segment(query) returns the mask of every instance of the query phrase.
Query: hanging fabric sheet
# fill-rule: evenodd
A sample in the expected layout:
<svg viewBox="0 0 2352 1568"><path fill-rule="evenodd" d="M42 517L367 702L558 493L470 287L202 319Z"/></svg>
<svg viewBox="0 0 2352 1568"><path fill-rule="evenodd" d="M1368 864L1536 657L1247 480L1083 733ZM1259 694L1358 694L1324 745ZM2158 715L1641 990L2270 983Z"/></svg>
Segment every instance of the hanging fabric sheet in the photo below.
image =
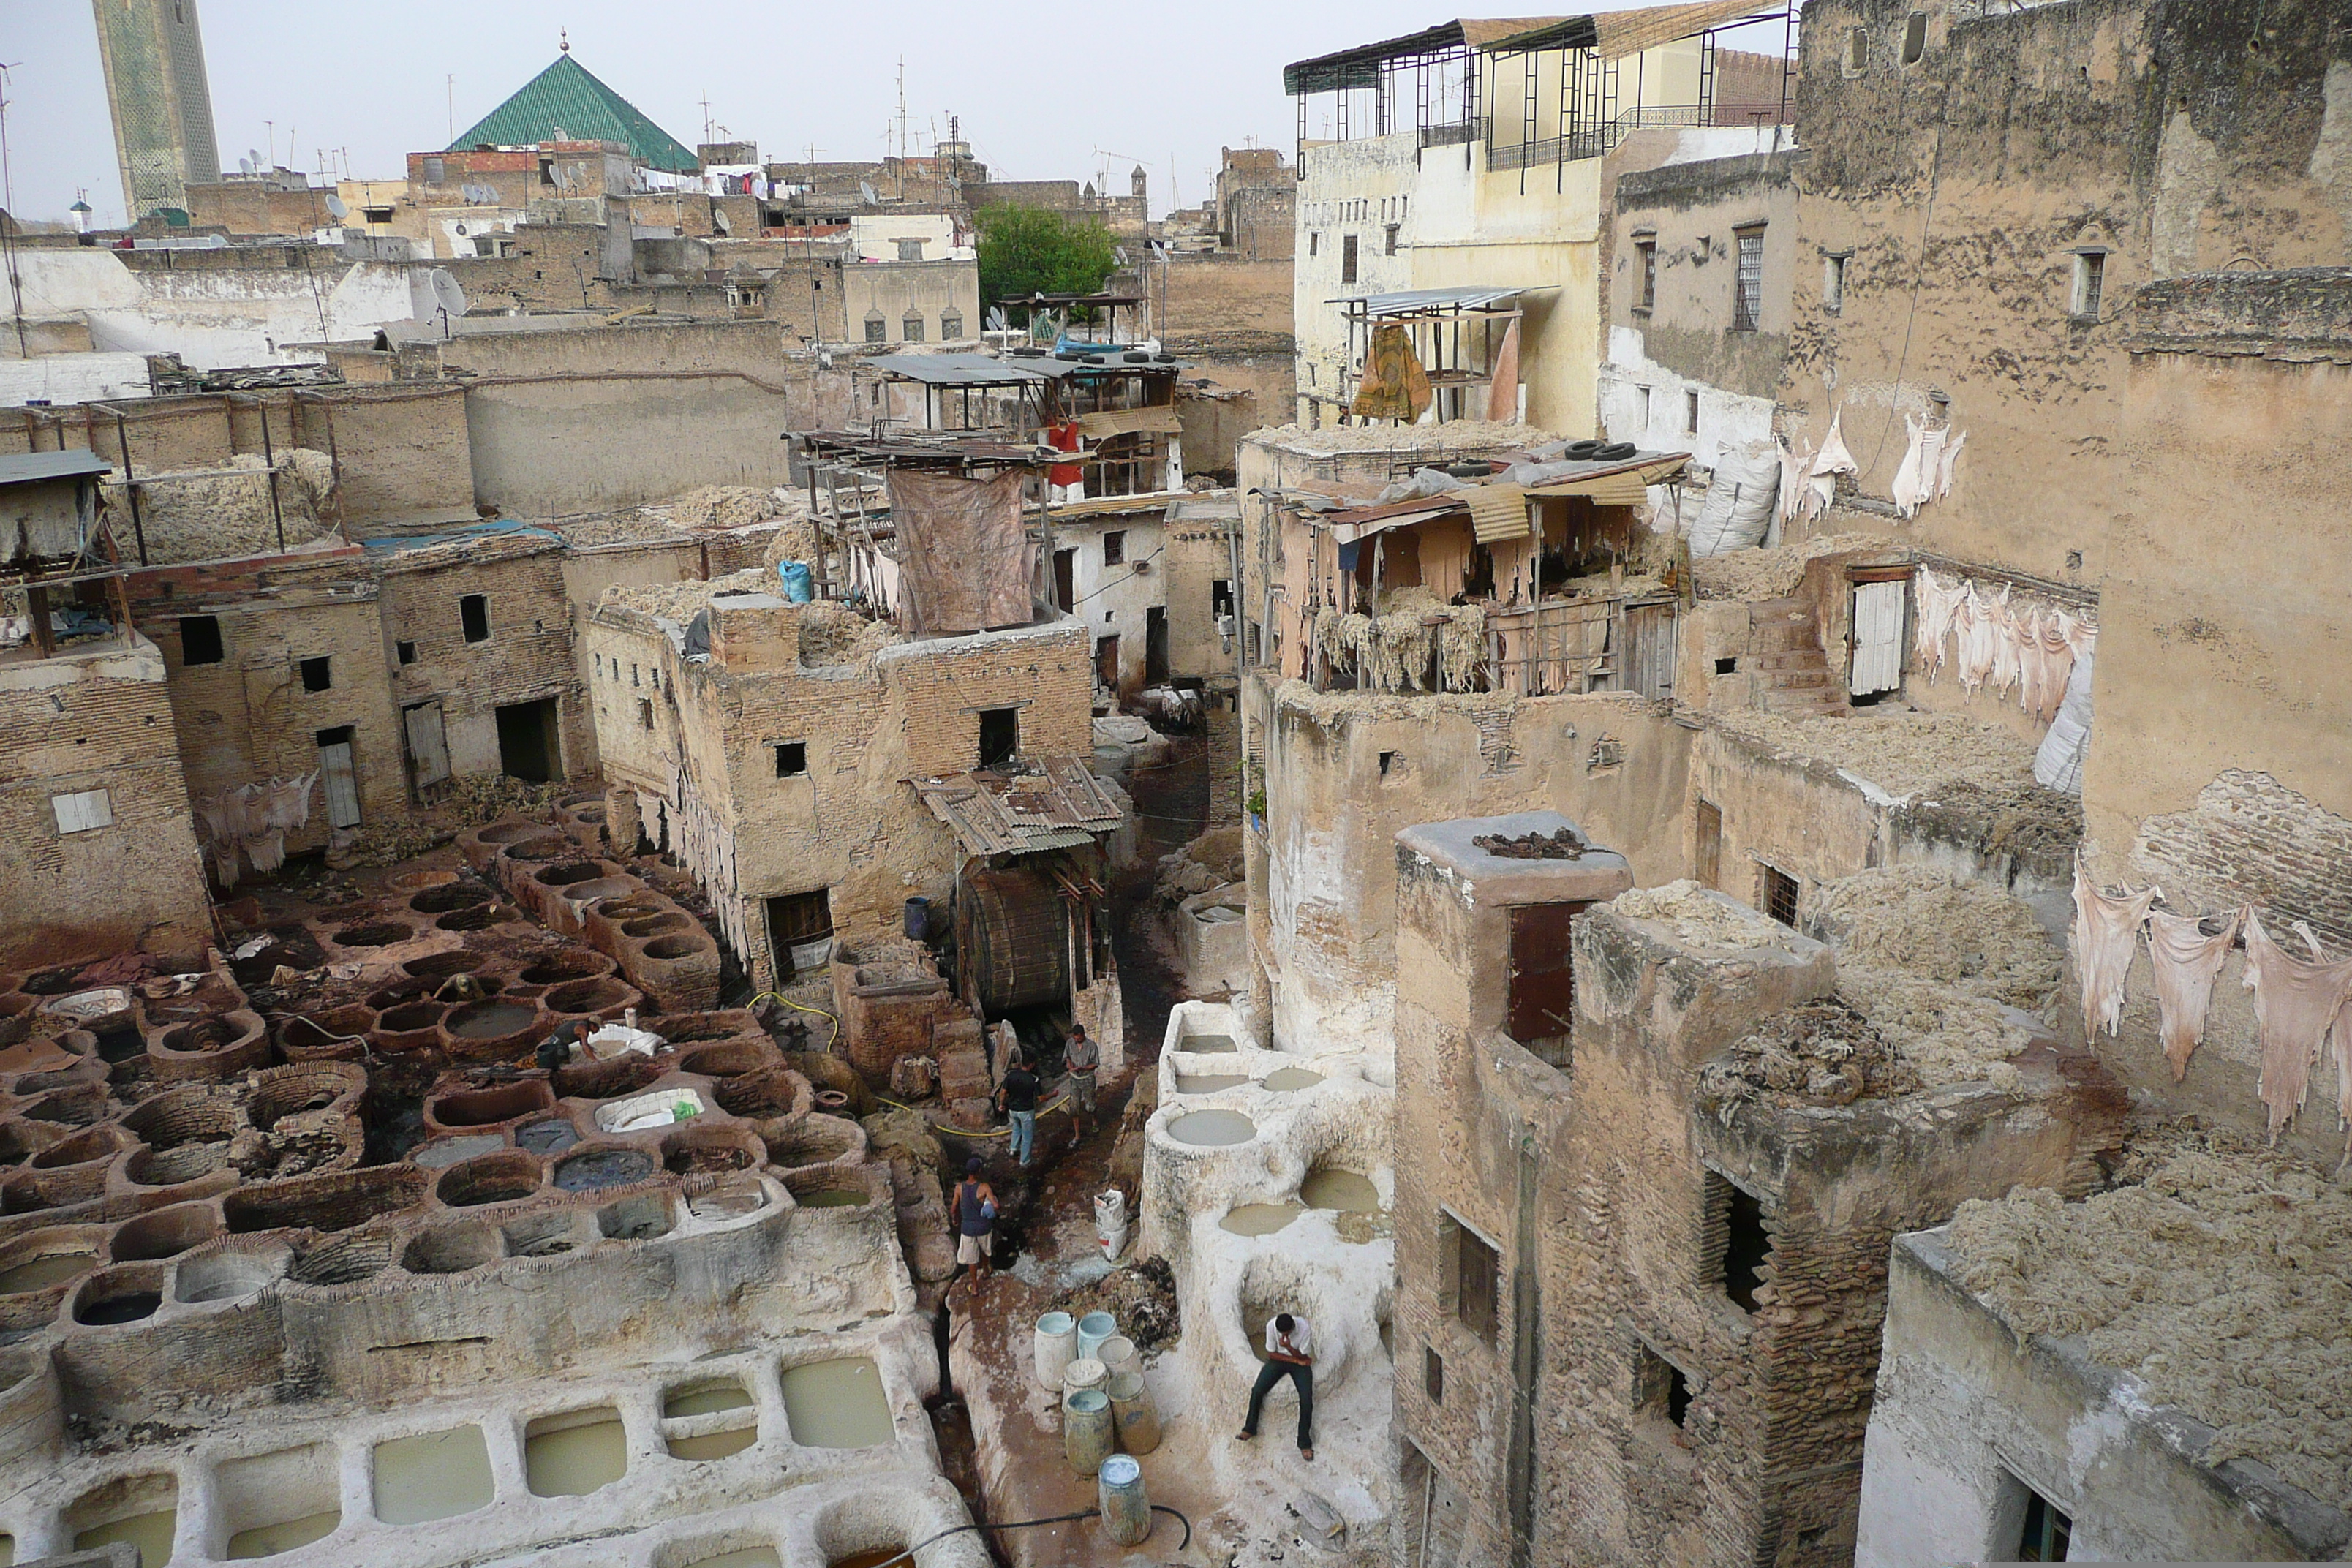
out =
<svg viewBox="0 0 2352 1568"><path fill-rule="evenodd" d="M2102 1030L2111 1036L2118 1033L2128 971L2137 943L2139 928L2161 890L2155 887L2110 896L2093 885L2077 854L2073 882L2075 914L2072 932L2074 954L2080 985L2085 1038L2090 1039Z"/></svg>
<svg viewBox="0 0 2352 1568"><path fill-rule="evenodd" d="M2252 993L2261 1068L2258 1093L2268 1112L2268 1131L2272 1142L2302 1105L2307 1093L2310 1068L2352 994L2352 961L2328 961L2310 928L2299 921L2292 928L2313 952L2314 962L2299 961L2273 941L2257 917L2250 913L2246 921L2244 986ZM2345 1043L2340 1034L2333 1042L2340 1052Z"/></svg>
<svg viewBox="0 0 2352 1568"><path fill-rule="evenodd" d="M1429 406L1433 396L1427 374L1417 359L1407 329L1392 323L1374 327L1364 363L1363 375L1349 411L1359 418L1391 418L1406 424L1417 420Z"/></svg>
<svg viewBox="0 0 2352 1568"><path fill-rule="evenodd" d="M2161 1039L2176 1082L2183 1079L2189 1059L2203 1038L2213 984L2239 931L2245 910L2233 909L2221 917L2221 930L2210 934L2204 931L2202 918L2151 910L2146 932L2158 1007Z"/></svg>

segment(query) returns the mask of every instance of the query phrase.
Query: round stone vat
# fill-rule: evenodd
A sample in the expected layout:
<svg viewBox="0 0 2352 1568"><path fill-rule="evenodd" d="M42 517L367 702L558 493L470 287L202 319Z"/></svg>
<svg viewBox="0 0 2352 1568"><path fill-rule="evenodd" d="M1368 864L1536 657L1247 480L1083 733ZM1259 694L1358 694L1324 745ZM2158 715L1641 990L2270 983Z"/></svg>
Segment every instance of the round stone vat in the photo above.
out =
<svg viewBox="0 0 2352 1568"><path fill-rule="evenodd" d="M709 1012L665 1014L657 1024L664 1038L676 1047L703 1042L733 1041L748 1037L756 1041L765 1038L765 1030L748 1009L734 1008Z"/></svg>
<svg viewBox="0 0 2352 1568"><path fill-rule="evenodd" d="M511 917L511 912L503 906L488 902L452 911L438 917L435 922L438 930L455 932L465 932L483 930Z"/></svg>
<svg viewBox="0 0 2352 1568"><path fill-rule="evenodd" d="M666 1068L648 1058L634 1051L602 1061L580 1061L557 1069L554 1079L555 1093L568 1099L604 1100L635 1093L665 1076Z"/></svg>
<svg viewBox="0 0 2352 1568"><path fill-rule="evenodd" d="M673 1194L658 1190L631 1194L598 1208L595 1219L599 1235L610 1241L633 1241L652 1239L669 1233L676 1222Z"/></svg>
<svg viewBox="0 0 2352 1568"><path fill-rule="evenodd" d="M610 1021L621 1017L626 1009L642 1002L642 994L615 978L605 976L568 982L550 987L541 996L541 1003L550 1013L569 1016L581 1016Z"/></svg>
<svg viewBox="0 0 2352 1568"><path fill-rule="evenodd" d="M410 960L401 965L403 973L436 987L453 975L476 970L484 960L479 955L459 949Z"/></svg>
<svg viewBox="0 0 2352 1568"><path fill-rule="evenodd" d="M679 1071L715 1079L730 1079L782 1065L781 1054L772 1044L763 1040L740 1040L700 1046L684 1051L679 1058Z"/></svg>
<svg viewBox="0 0 2352 1568"><path fill-rule="evenodd" d="M525 1123L514 1129L512 1135L517 1147L542 1156L559 1153L577 1144L581 1136L577 1128L569 1121L558 1116Z"/></svg>
<svg viewBox="0 0 2352 1568"><path fill-rule="evenodd" d="M280 1228L308 1228L327 1233L352 1229L375 1217L414 1205L425 1195L426 1174L409 1164L398 1164L315 1173L247 1185L226 1194L222 1203L229 1231L241 1234Z"/></svg>
<svg viewBox="0 0 2352 1568"><path fill-rule="evenodd" d="M1212 1108L1174 1118L1165 1125L1169 1136L1178 1142L1199 1147L1216 1147L1235 1145L1256 1136L1256 1124L1238 1111Z"/></svg>
<svg viewBox="0 0 2352 1568"><path fill-rule="evenodd" d="M459 1274L500 1261L505 1252L499 1228L479 1223L442 1226L415 1237L401 1250L401 1267L411 1274Z"/></svg>
<svg viewBox="0 0 2352 1568"><path fill-rule="evenodd" d="M225 1227L218 1214L210 1204L187 1203L154 1210L120 1225L110 1242L110 1254L116 1262L160 1260L176 1257L222 1235Z"/></svg>
<svg viewBox="0 0 2352 1568"><path fill-rule="evenodd" d="M353 1058L364 1052L367 1036L377 1025L376 1010L357 1003L325 1011L287 1018L278 1026L278 1043L282 1053L292 1062Z"/></svg>
<svg viewBox="0 0 2352 1568"><path fill-rule="evenodd" d="M222 1247L182 1260L175 1269L173 1300L186 1304L205 1304L241 1300L257 1293L279 1275L279 1264L275 1257Z"/></svg>
<svg viewBox="0 0 2352 1568"><path fill-rule="evenodd" d="M539 1191L541 1167L536 1156L519 1151L487 1155L455 1165L441 1174L435 1190L440 1201L450 1207L473 1207L517 1200Z"/></svg>
<svg viewBox="0 0 2352 1568"><path fill-rule="evenodd" d="M235 1105L220 1092L193 1086L167 1090L145 1100L121 1119L120 1125L154 1151L163 1151L195 1142L226 1142L240 1123Z"/></svg>
<svg viewBox="0 0 2352 1568"><path fill-rule="evenodd" d="M864 1157L866 1144L864 1131L854 1121L821 1114L809 1114L775 1131L765 1139L770 1163L785 1171L805 1167L856 1163Z"/></svg>
<svg viewBox="0 0 2352 1568"><path fill-rule="evenodd" d="M107 1094L103 1086L85 1084L47 1091L22 1108L21 1114L29 1119L68 1127L87 1127L103 1119L107 1110Z"/></svg>
<svg viewBox="0 0 2352 1568"><path fill-rule="evenodd" d="M176 1187L228 1168L228 1143L225 1142L190 1143L166 1150L149 1148L133 1154L125 1165L125 1177L135 1185L158 1188Z"/></svg>
<svg viewBox="0 0 2352 1568"><path fill-rule="evenodd" d="M380 1274L392 1266L394 1243L393 1233L384 1227L373 1227L322 1240L307 1248L287 1271L288 1279L301 1284L326 1286L361 1283Z"/></svg>
<svg viewBox="0 0 2352 1568"><path fill-rule="evenodd" d="M596 879L607 874L607 868L598 862L583 860L545 867L534 873L534 880L542 886L551 888L562 888Z"/></svg>
<svg viewBox="0 0 2352 1568"><path fill-rule="evenodd" d="M491 1127L541 1114L553 1108L554 1097L544 1079L527 1079L487 1088L455 1090L436 1095L427 1101L423 1117L428 1131L468 1129Z"/></svg>
<svg viewBox="0 0 2352 1568"><path fill-rule="evenodd" d="M711 951L713 944L706 933L680 933L659 936L646 943L642 952L646 958L658 961L677 961L698 955Z"/></svg>
<svg viewBox="0 0 2352 1568"><path fill-rule="evenodd" d="M623 934L633 939L656 938L667 933L686 931L695 923L691 917L681 911L668 910L664 912L629 921L621 925Z"/></svg>
<svg viewBox="0 0 2352 1568"><path fill-rule="evenodd" d="M1325 1081L1323 1076L1309 1069L1297 1067L1284 1067L1268 1073L1263 1081L1263 1087L1271 1091L1279 1092L1295 1092L1312 1088Z"/></svg>
<svg viewBox="0 0 2352 1568"><path fill-rule="evenodd" d="M874 1201L873 1189L861 1173L854 1168L818 1166L786 1172L782 1180L799 1207L806 1208L868 1207Z"/></svg>
<svg viewBox="0 0 2352 1568"><path fill-rule="evenodd" d="M545 835L549 831L544 824L531 821L518 820L494 823L479 830L475 836L481 843L503 846Z"/></svg>
<svg viewBox="0 0 2352 1568"><path fill-rule="evenodd" d="M540 1010L531 1003L500 999L461 1005L446 1016L439 1026L445 1041L453 1053L467 1060L500 1060L518 1055L535 1046L546 1031Z"/></svg>
<svg viewBox="0 0 2352 1568"><path fill-rule="evenodd" d="M806 1078L788 1067L777 1066L719 1080L711 1090L719 1106L732 1115L751 1120L804 1116L814 1100L814 1093Z"/></svg>
<svg viewBox="0 0 2352 1568"><path fill-rule="evenodd" d="M488 904L493 901L495 895L491 889L478 881L461 879L427 889L415 895L409 901L409 908L418 913L439 915Z"/></svg>
<svg viewBox="0 0 2352 1568"><path fill-rule="evenodd" d="M448 1010L440 1003L419 998L386 1009L378 1016L378 1026L373 1037L378 1051L394 1055L435 1048L441 1043L439 1025Z"/></svg>
<svg viewBox="0 0 2352 1568"><path fill-rule="evenodd" d="M665 1136L661 1144L664 1167L673 1174L721 1173L751 1168L763 1161L769 1152L757 1134L744 1125L696 1125L689 1123Z"/></svg>
<svg viewBox="0 0 2352 1568"><path fill-rule="evenodd" d="M509 860L532 864L551 861L577 853L576 847L566 837L541 829L537 837L519 840L505 847L502 853Z"/></svg>
<svg viewBox="0 0 2352 1568"><path fill-rule="evenodd" d="M298 1064L268 1069L257 1076L246 1109L247 1118L258 1131L270 1131L285 1117L328 1110L347 1096L356 1097L367 1088L364 1070L329 1064Z"/></svg>
<svg viewBox="0 0 2352 1568"><path fill-rule="evenodd" d="M74 1133L34 1155L29 1163L34 1170L58 1171L94 1163L103 1164L126 1149L135 1146L138 1141L118 1124L100 1123Z"/></svg>
<svg viewBox="0 0 2352 1568"><path fill-rule="evenodd" d="M165 1272L162 1265L148 1262L107 1268L92 1276L73 1293L71 1314L76 1322L95 1328L135 1323L152 1316L162 1304Z"/></svg>
<svg viewBox="0 0 2352 1568"><path fill-rule="evenodd" d="M404 922L388 920L374 921L336 931L331 938L338 945L348 948L373 948L390 946L407 941L415 934L414 928Z"/></svg>
<svg viewBox="0 0 2352 1568"><path fill-rule="evenodd" d="M593 979L611 974L614 967L612 959L601 953L582 950L573 950L537 960L521 970L516 978L519 984L529 986L551 986L569 982Z"/></svg>
<svg viewBox="0 0 2352 1568"><path fill-rule="evenodd" d="M657 1168L652 1154L642 1149L618 1145L589 1145L579 1148L561 1160L554 1168L553 1180L558 1189L573 1192L590 1191L643 1181L653 1175Z"/></svg>
<svg viewBox="0 0 2352 1568"><path fill-rule="evenodd" d="M52 1309L64 1293L64 1286L95 1270L103 1261L108 1231L102 1225L57 1226L31 1231L0 1243L0 1298L42 1297Z"/></svg>

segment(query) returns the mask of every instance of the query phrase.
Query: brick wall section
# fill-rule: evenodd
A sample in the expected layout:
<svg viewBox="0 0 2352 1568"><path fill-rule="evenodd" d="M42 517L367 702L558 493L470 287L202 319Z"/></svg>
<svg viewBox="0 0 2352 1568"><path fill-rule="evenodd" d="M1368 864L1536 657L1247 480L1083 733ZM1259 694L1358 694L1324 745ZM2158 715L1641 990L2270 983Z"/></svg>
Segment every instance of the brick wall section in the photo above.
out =
<svg viewBox="0 0 2352 1568"><path fill-rule="evenodd" d="M29 964L105 955L136 946L158 926L177 929L170 948L200 950L208 931L208 912L161 659L152 644L130 649L9 665L0 677L0 959ZM100 789L109 792L115 821L110 827L60 835L51 796Z"/></svg>
<svg viewBox="0 0 2352 1568"><path fill-rule="evenodd" d="M891 696L902 719L909 774L928 777L977 765L980 715L984 709L1020 707L1019 747L1023 753L1086 757L1092 755L1091 652L1084 625L1064 617L1034 628L902 644L887 651L881 662Z"/></svg>
<svg viewBox="0 0 2352 1568"><path fill-rule="evenodd" d="M572 648L571 608L565 594L560 545L551 541L530 553L487 559L480 554L435 557L431 564L394 555L381 563L383 621L387 642L413 641L417 659L394 670L394 698L400 707L439 698L451 766L457 776L502 772L495 711L499 706L554 697L559 704L563 776L578 776L591 754L586 731L588 719ZM480 644L464 641L460 599L476 594L487 595L490 637Z"/></svg>
<svg viewBox="0 0 2352 1568"><path fill-rule="evenodd" d="M162 650L186 787L198 797L273 776L289 777L318 769L319 731L350 727L362 824L408 808L408 793L397 710L393 700L377 583L364 552L354 548L319 555L256 558L150 571L131 578L133 622ZM189 666L182 641L184 617L212 616L218 621L223 656L218 662ZM313 794L310 822L287 837L289 852L321 847L329 836L322 795ZM299 662L320 656L329 658L330 688L316 693L304 689Z"/></svg>

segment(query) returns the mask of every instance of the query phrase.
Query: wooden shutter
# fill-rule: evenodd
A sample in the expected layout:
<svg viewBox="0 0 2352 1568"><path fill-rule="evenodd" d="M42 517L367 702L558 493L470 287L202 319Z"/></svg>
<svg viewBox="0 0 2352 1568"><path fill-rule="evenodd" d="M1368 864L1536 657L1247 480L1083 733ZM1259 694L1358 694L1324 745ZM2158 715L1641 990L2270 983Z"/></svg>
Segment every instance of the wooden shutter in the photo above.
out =
<svg viewBox="0 0 2352 1568"><path fill-rule="evenodd" d="M1897 689L1901 684L1906 584L1904 581L1859 583L1854 585L1853 604L1852 659L1849 679L1850 694L1860 696Z"/></svg>
<svg viewBox="0 0 2352 1568"><path fill-rule="evenodd" d="M442 711L437 702L426 702L403 710L404 735L414 783L419 791L450 778Z"/></svg>
<svg viewBox="0 0 2352 1568"><path fill-rule="evenodd" d="M339 742L320 747L320 768L330 826L338 829L357 826L361 820L352 745L348 742Z"/></svg>

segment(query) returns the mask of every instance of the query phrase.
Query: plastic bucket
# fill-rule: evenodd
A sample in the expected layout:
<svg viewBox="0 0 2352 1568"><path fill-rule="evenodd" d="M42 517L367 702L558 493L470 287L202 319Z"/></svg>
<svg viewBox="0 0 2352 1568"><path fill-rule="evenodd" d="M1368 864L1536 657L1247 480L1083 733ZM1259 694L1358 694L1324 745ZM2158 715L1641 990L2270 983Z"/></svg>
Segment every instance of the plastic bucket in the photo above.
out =
<svg viewBox="0 0 2352 1568"><path fill-rule="evenodd" d="M920 942L928 940L929 921L929 900L924 896L914 896L905 900L903 912L903 929L905 937L910 941Z"/></svg>
<svg viewBox="0 0 2352 1568"><path fill-rule="evenodd" d="M1077 1321L1076 1353L1081 1358L1097 1358L1097 1352L1104 1341L1117 1334L1118 1327L1115 1317L1111 1313L1097 1311L1087 1314Z"/></svg>
<svg viewBox="0 0 2352 1568"><path fill-rule="evenodd" d="M1066 1402L1063 1419L1066 1456L1075 1474L1095 1475L1105 1459L1111 1457L1114 1425L1108 1396L1098 1389L1083 1389L1072 1394Z"/></svg>
<svg viewBox="0 0 2352 1568"><path fill-rule="evenodd" d="M1139 1371L1139 1353L1134 1342L1125 1335L1113 1335L1097 1347L1097 1358L1104 1363L1108 1380L1115 1380L1123 1373Z"/></svg>
<svg viewBox="0 0 2352 1568"><path fill-rule="evenodd" d="M1065 1370L1061 1385L1066 1407L1070 1397L1080 1392L1105 1390L1109 1374L1100 1361L1088 1357L1080 1357L1069 1362Z"/></svg>
<svg viewBox="0 0 2352 1568"><path fill-rule="evenodd" d="M1124 1455L1112 1455L1101 1460L1097 1470L1098 1501L1104 1530L1115 1543L1129 1547L1141 1543L1150 1533L1151 1521L1149 1501L1139 1467L1133 1458Z"/></svg>
<svg viewBox="0 0 2352 1568"><path fill-rule="evenodd" d="M1115 1427L1119 1443L1130 1454L1149 1453L1158 1447L1161 1435L1155 1405L1139 1372L1130 1371L1113 1378L1106 1388L1111 1401Z"/></svg>
<svg viewBox="0 0 2352 1568"><path fill-rule="evenodd" d="M1062 1389L1065 1371L1076 1357L1076 1323L1068 1312L1050 1311L1038 1318L1034 1332L1034 1375L1042 1385L1056 1391Z"/></svg>

